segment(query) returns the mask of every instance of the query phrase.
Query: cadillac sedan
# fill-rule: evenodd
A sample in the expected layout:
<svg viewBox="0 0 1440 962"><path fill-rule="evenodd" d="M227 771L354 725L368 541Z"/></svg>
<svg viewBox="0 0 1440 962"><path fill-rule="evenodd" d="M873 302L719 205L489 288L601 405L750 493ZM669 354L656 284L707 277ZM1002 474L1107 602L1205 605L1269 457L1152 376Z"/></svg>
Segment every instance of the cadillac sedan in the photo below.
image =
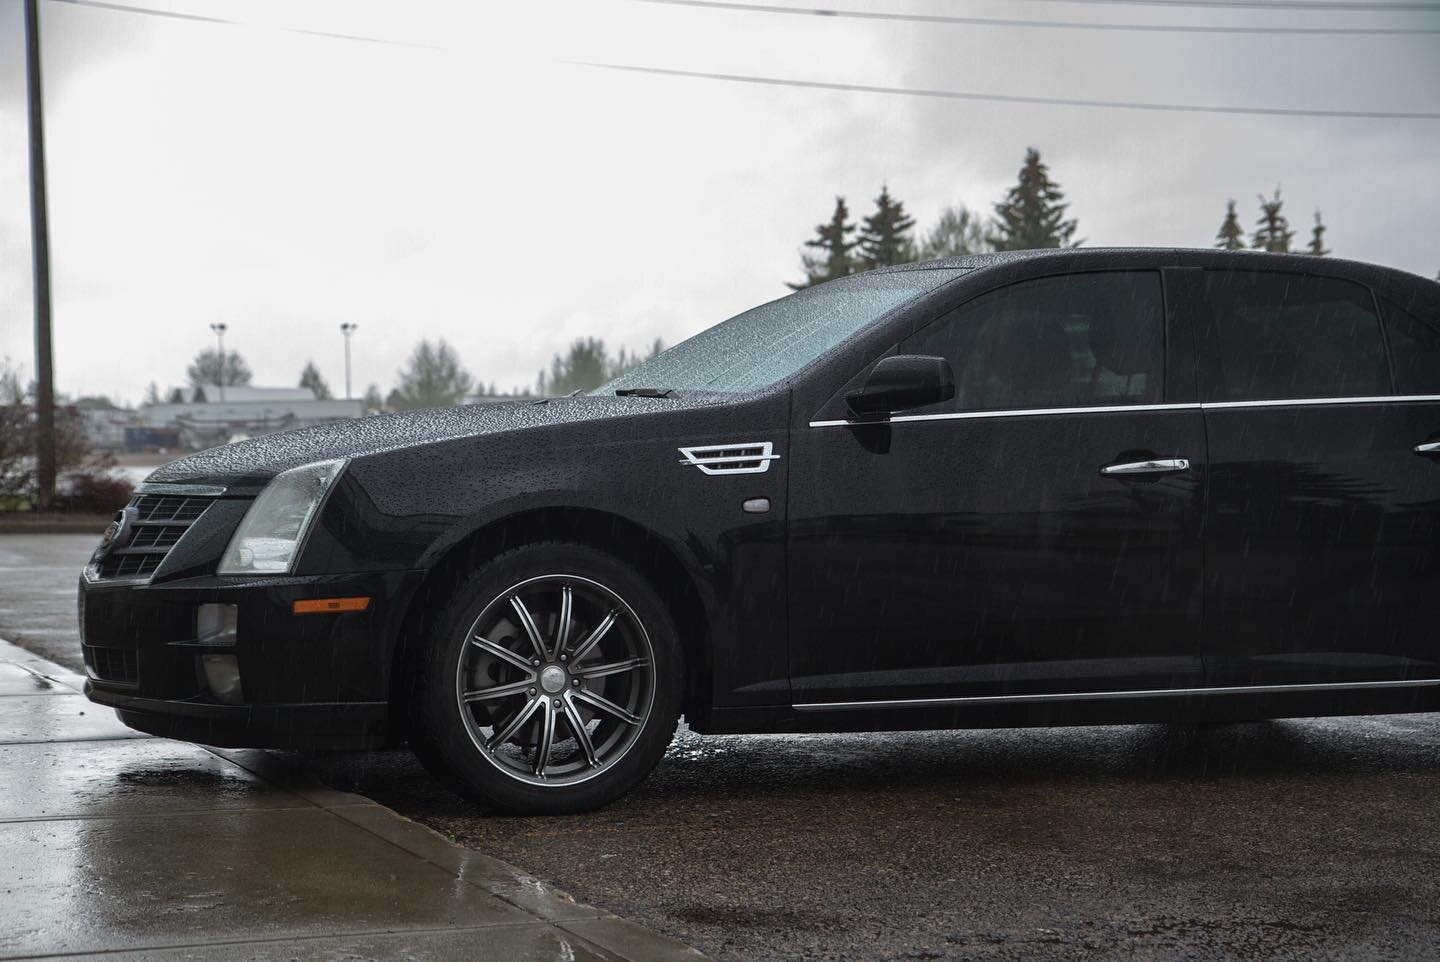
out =
<svg viewBox="0 0 1440 962"><path fill-rule="evenodd" d="M661 758L681 716L699 733L831 731L1225 720L1440 709L1440 642L1432 613L1440 592L1440 284L1392 270L1326 258L1204 251L1094 250L976 256L879 270L803 290L712 327L588 395L386 415L250 440L195 454L156 470L108 530L79 583L88 695L136 730L223 746L368 748L407 741L436 774L466 796L509 811L569 813L606 803L639 783Z"/></svg>

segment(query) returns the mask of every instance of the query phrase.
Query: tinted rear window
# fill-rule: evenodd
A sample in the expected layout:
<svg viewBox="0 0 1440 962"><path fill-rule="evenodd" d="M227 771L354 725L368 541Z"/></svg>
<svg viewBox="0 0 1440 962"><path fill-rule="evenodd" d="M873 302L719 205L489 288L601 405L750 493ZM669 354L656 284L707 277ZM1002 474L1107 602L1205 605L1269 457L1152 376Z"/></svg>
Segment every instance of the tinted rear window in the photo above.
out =
<svg viewBox="0 0 1440 962"><path fill-rule="evenodd" d="M1298 399L1389 395L1390 379L1379 323L1369 289L1350 281L1281 273L1226 271L1206 271L1206 290L1212 311L1221 382L1221 398L1231 400Z"/></svg>
<svg viewBox="0 0 1440 962"><path fill-rule="evenodd" d="M1440 325L1416 317L1390 301L1382 302L1387 335L1390 343L1396 392L1405 395L1440 395Z"/></svg>

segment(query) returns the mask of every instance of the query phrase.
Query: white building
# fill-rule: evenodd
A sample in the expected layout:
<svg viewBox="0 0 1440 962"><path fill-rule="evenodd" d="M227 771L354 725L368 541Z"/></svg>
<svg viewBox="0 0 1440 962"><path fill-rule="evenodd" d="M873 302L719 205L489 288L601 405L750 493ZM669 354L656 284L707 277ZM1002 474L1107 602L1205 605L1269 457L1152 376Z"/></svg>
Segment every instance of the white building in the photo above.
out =
<svg viewBox="0 0 1440 962"><path fill-rule="evenodd" d="M270 433L359 417L364 413L362 400L319 400L306 388L225 387L225 401L219 401L219 387L206 386L204 402L146 405L138 410L140 427L177 430L180 447L193 450Z"/></svg>

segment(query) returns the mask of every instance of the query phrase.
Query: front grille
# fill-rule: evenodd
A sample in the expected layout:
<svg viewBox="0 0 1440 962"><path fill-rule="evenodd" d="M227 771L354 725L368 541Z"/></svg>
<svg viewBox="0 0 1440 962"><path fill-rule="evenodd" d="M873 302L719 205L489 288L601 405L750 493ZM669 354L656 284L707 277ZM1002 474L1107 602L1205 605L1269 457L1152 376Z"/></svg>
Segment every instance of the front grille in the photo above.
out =
<svg viewBox="0 0 1440 962"><path fill-rule="evenodd" d="M186 526L194 522L214 499L209 497L158 495L139 495L130 503L137 509L138 519L141 523L176 523Z"/></svg>
<svg viewBox="0 0 1440 962"><path fill-rule="evenodd" d="M138 658L135 650L108 647L84 646L84 654L86 663L95 678L104 681L131 684L138 684Z"/></svg>
<svg viewBox="0 0 1440 962"><path fill-rule="evenodd" d="M130 519L125 531L100 560L99 573L102 578L136 578L148 576L157 570L169 552L188 529L215 500L211 497L160 495L137 495L125 510Z"/></svg>

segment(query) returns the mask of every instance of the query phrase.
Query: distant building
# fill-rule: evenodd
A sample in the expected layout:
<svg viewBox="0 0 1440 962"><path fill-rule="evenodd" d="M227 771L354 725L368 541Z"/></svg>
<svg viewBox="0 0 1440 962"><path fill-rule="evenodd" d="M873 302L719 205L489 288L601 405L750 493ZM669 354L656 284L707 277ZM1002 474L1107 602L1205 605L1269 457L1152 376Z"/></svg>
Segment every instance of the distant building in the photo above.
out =
<svg viewBox="0 0 1440 962"><path fill-rule="evenodd" d="M96 407L78 407L77 411L82 423L86 442L91 450L116 452L126 449L127 429L136 423L136 413L128 409Z"/></svg>
<svg viewBox="0 0 1440 962"><path fill-rule="evenodd" d="M359 417L364 413L362 400L318 400L308 388L225 387L225 402L219 401L219 387L208 385L203 388L207 401L190 403L146 405L139 409L137 426L146 429L127 432L127 450L144 450L145 442L168 438L173 430L179 449L196 450L276 432Z"/></svg>
<svg viewBox="0 0 1440 962"><path fill-rule="evenodd" d="M227 386L223 389L224 403L240 402L271 401L275 402L290 401L315 401L316 399L311 389L303 387L275 387ZM218 385L207 384L200 386L207 403L220 403L222 391Z"/></svg>

